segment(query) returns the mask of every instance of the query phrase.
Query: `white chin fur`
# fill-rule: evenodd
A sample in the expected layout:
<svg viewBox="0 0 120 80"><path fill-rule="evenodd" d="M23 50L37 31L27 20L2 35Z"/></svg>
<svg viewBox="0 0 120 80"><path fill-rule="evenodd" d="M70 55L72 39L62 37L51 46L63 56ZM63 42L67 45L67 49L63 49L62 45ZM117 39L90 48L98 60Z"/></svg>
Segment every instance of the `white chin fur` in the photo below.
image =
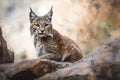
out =
<svg viewBox="0 0 120 80"><path fill-rule="evenodd" d="M47 35L53 38L53 34L49 34Z"/></svg>

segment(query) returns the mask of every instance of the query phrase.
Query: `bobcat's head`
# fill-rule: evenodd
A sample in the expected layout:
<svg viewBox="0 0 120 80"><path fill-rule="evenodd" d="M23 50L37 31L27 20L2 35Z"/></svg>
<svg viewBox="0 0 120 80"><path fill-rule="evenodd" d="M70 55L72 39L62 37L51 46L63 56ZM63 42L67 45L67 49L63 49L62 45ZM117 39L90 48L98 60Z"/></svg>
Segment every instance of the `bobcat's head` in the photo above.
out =
<svg viewBox="0 0 120 80"><path fill-rule="evenodd" d="M30 25L31 23L30 29L31 35L36 35L40 37L45 37L49 36L53 37L52 28L52 24L51 19L52 21L52 16L53 12L51 7L51 9L46 15L42 16L38 16L34 13L32 9L30 7L30 12L29 16L30 20Z"/></svg>

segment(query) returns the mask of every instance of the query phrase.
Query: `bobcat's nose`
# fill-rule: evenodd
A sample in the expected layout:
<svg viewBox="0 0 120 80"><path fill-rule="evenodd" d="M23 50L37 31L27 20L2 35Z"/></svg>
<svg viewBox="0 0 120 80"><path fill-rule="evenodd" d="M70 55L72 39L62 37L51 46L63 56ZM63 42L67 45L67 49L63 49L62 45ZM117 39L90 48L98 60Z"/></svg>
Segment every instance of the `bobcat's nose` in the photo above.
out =
<svg viewBox="0 0 120 80"><path fill-rule="evenodd" d="M41 34L42 33L43 33L45 29L42 27L40 27Z"/></svg>

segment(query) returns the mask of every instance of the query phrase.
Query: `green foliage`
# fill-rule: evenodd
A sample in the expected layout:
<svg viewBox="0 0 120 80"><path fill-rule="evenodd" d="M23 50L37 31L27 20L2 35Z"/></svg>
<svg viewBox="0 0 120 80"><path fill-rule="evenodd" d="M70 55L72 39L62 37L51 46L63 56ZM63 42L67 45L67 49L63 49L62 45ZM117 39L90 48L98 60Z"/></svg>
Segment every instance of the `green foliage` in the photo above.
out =
<svg viewBox="0 0 120 80"><path fill-rule="evenodd" d="M105 43L109 40L111 36L111 32L113 31L113 22L115 18L115 17L111 15L112 16L107 16L109 17L105 20L99 20L96 25L94 25L92 24L87 27L87 33L89 34L89 38L90 37L86 46L86 51L85 49L84 53L87 54L97 47Z"/></svg>
<svg viewBox="0 0 120 80"><path fill-rule="evenodd" d="M15 62L21 61L26 59L27 57L27 55L25 51L21 51L23 52L17 53L15 55Z"/></svg>
<svg viewBox="0 0 120 80"><path fill-rule="evenodd" d="M109 16L105 21L100 20L99 22L98 20L97 26L98 30L96 31L98 31L96 35L96 39L97 39L99 43L103 43L108 40L109 37L110 39L111 34L112 29L113 31L113 23L114 17L113 16Z"/></svg>
<svg viewBox="0 0 120 80"><path fill-rule="evenodd" d="M27 58L26 52L24 50L20 55L21 59L23 59L23 60Z"/></svg>

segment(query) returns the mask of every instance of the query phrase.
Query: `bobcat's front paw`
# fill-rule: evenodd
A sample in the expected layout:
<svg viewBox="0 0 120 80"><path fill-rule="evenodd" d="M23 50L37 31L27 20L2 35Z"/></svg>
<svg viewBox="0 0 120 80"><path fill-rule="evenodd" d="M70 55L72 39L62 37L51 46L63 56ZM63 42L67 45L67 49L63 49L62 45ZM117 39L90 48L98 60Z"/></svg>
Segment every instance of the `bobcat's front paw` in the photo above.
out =
<svg viewBox="0 0 120 80"><path fill-rule="evenodd" d="M52 53L48 53L50 54L46 54L39 56L39 59L49 59L50 60L61 61L61 59L60 55L56 55Z"/></svg>

